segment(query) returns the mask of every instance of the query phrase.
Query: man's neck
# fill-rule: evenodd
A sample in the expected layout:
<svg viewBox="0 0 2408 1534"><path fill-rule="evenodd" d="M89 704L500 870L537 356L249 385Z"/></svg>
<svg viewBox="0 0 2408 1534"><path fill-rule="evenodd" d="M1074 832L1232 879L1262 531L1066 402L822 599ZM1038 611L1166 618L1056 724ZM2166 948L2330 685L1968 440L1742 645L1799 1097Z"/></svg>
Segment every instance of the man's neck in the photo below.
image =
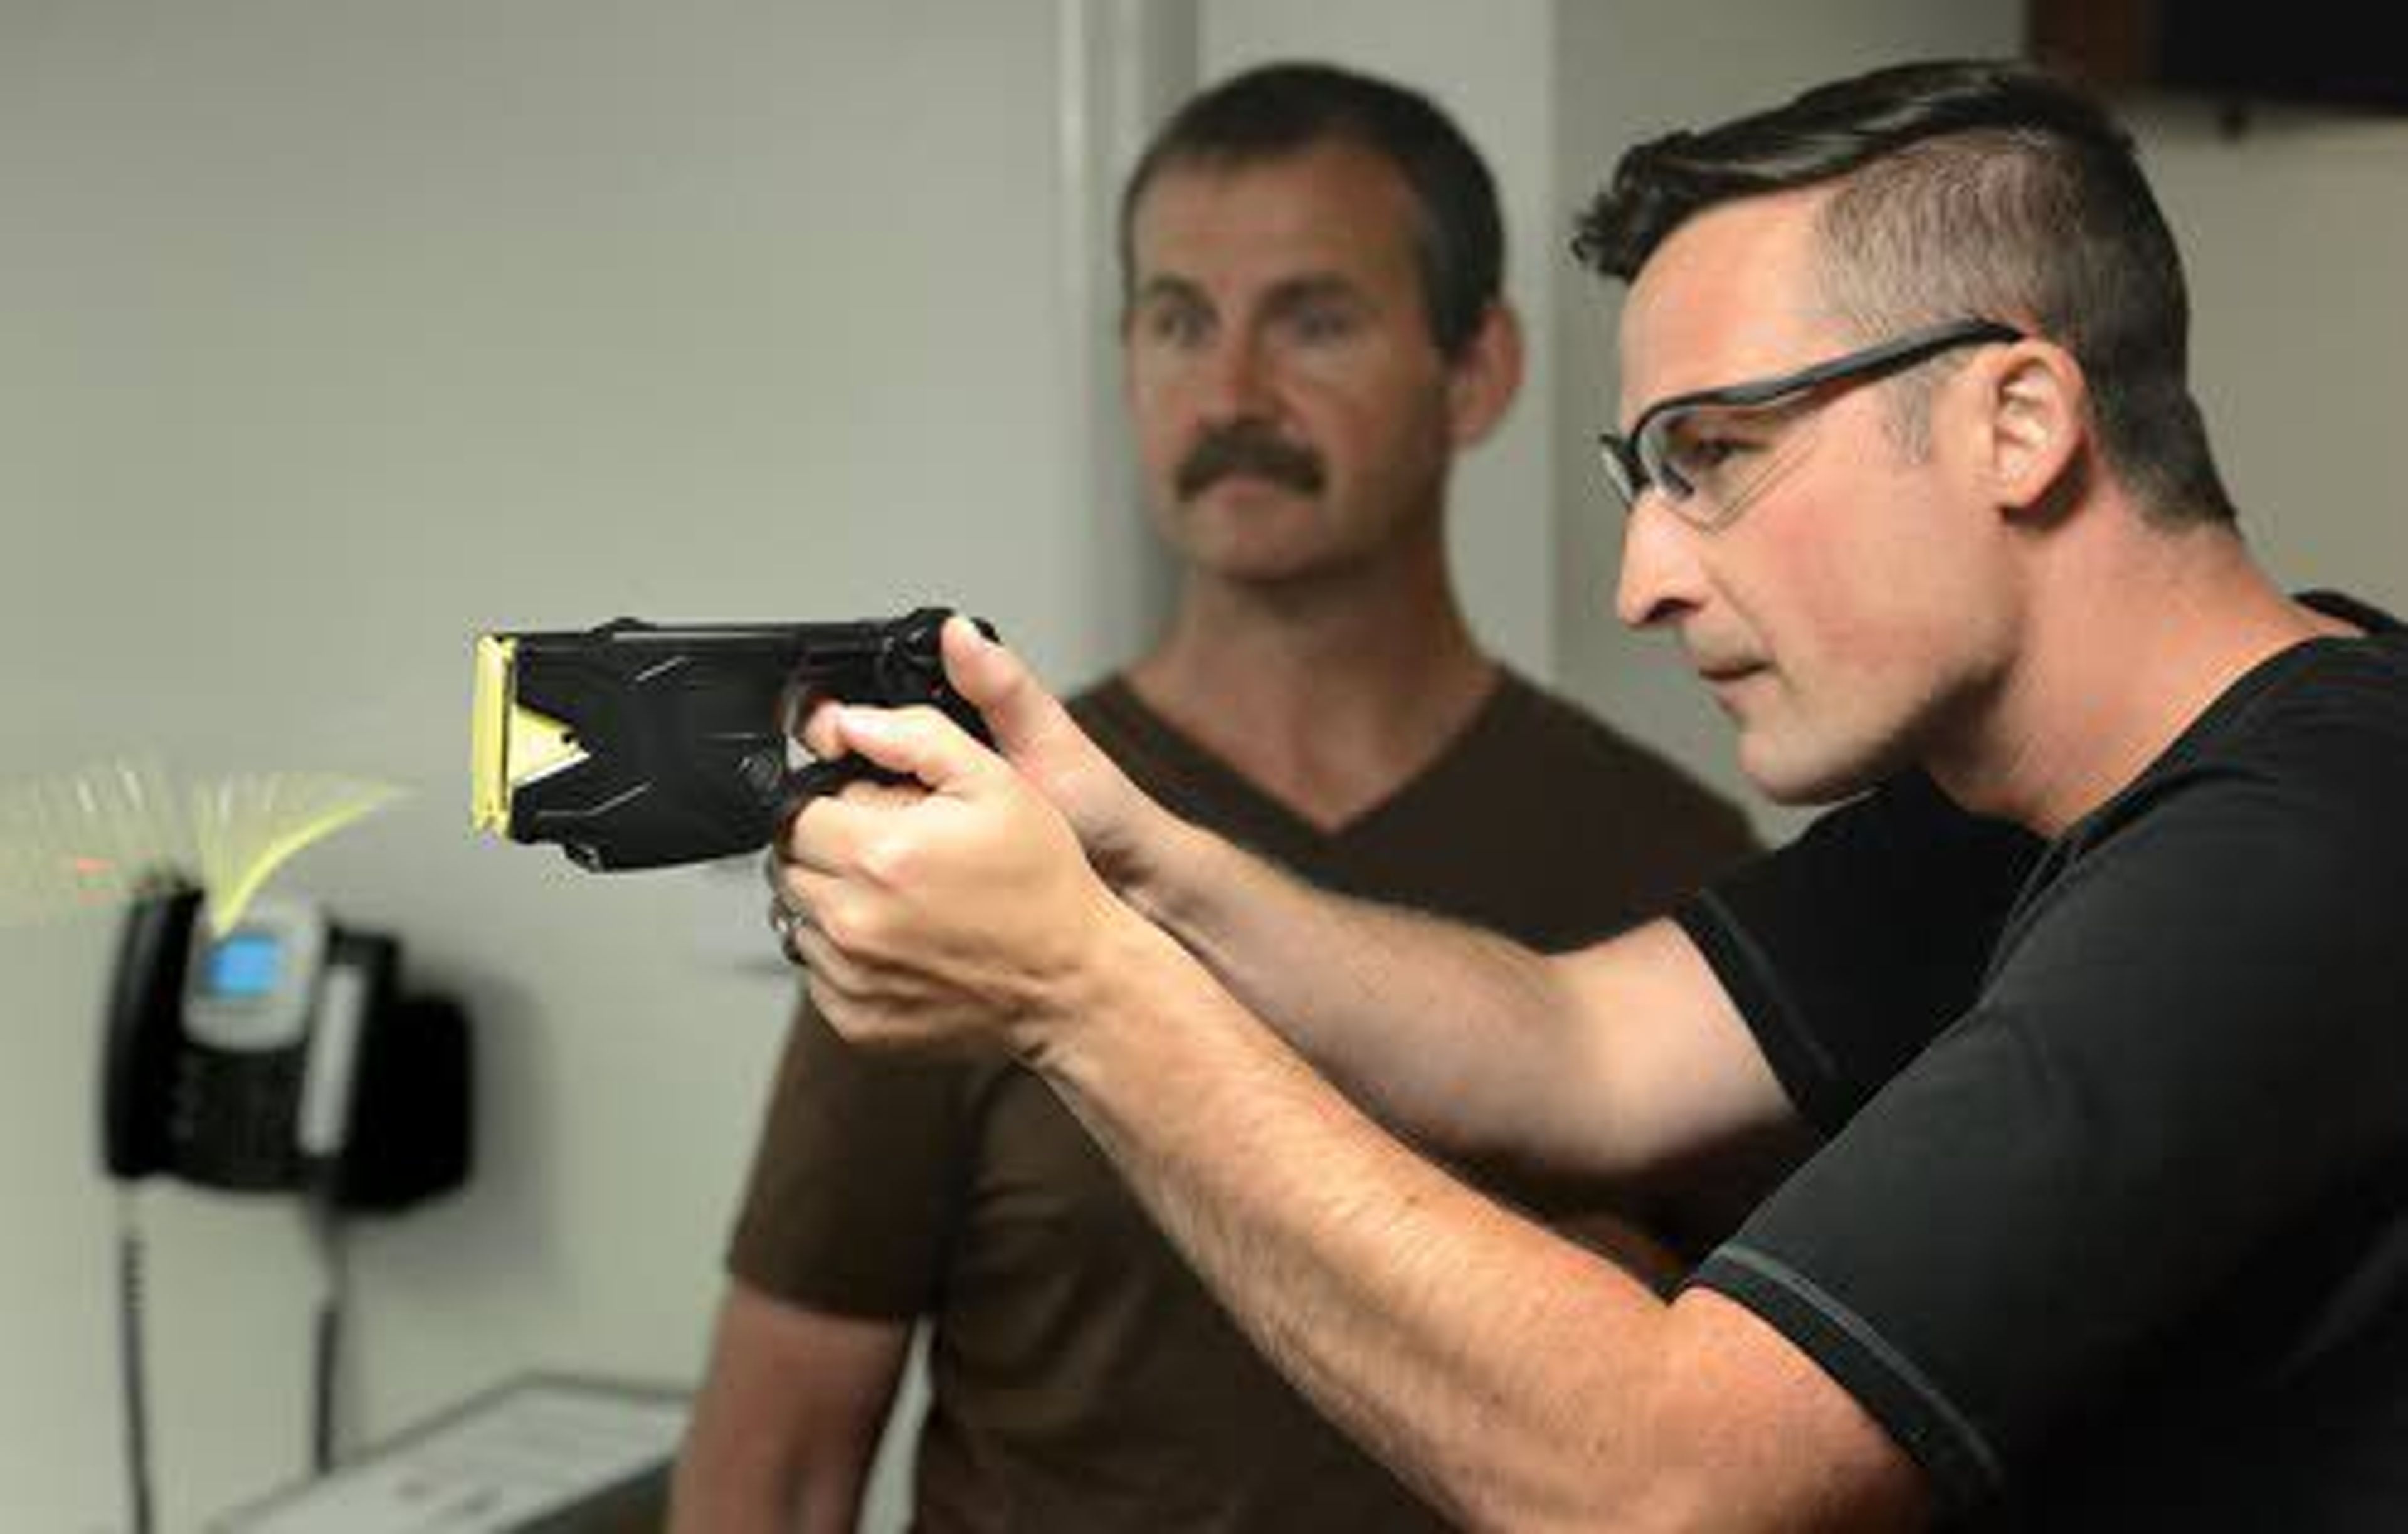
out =
<svg viewBox="0 0 2408 1534"><path fill-rule="evenodd" d="M1161 644L1128 670L1129 682L1149 707L1300 817L1326 830L1339 828L1386 799L1442 753L1492 692L1498 668L1475 645L1440 565L1412 573L1323 580L1312 588L1234 583L1191 574Z"/></svg>
<svg viewBox="0 0 2408 1534"><path fill-rule="evenodd" d="M2077 553L2034 598L2028 631L2032 637L1985 715L1985 725L1963 749L1931 762L1935 776L1961 803L2018 821L2049 837L2057 835L2134 781L2241 676L2275 654L2317 634L2356 632L2288 599L2253 561L2239 538L2225 528L2202 527L2177 533L2140 532Z"/></svg>

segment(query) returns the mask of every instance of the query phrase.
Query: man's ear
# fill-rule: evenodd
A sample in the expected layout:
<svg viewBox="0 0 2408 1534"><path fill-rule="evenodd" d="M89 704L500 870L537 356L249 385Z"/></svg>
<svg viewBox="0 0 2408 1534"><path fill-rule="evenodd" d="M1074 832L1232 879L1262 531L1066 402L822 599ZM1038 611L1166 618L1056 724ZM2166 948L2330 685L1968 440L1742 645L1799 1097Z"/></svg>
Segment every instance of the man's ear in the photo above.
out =
<svg viewBox="0 0 2408 1534"><path fill-rule="evenodd" d="M2013 515L2029 515L2057 504L2058 492L2079 470L2081 455L2091 430L2086 379L2079 363L2067 349L2044 339L2018 341L1984 371L1983 462L2000 505Z"/></svg>
<svg viewBox="0 0 2408 1534"><path fill-rule="evenodd" d="M1510 305L1500 300L1490 304L1458 354L1448 362L1447 399L1452 447L1460 451L1483 441L1505 414L1519 391L1524 370L1523 339L1518 317Z"/></svg>

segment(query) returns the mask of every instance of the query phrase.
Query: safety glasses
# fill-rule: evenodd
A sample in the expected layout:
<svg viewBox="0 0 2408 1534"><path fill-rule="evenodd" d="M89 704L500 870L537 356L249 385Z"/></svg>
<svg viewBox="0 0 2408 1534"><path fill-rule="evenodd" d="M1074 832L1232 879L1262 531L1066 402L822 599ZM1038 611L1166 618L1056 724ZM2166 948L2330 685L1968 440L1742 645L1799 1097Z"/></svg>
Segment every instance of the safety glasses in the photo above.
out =
<svg viewBox="0 0 2408 1534"><path fill-rule="evenodd" d="M1598 441L1608 480L1627 509L1653 489L1681 518L1705 531L1724 527L1803 451L1813 433L1803 429L1814 409L1848 388L1900 373L1954 348L2023 339L2023 332L1993 320L1969 319L1899 336L1777 377L1679 394L1648 406L1627 434L1603 433Z"/></svg>

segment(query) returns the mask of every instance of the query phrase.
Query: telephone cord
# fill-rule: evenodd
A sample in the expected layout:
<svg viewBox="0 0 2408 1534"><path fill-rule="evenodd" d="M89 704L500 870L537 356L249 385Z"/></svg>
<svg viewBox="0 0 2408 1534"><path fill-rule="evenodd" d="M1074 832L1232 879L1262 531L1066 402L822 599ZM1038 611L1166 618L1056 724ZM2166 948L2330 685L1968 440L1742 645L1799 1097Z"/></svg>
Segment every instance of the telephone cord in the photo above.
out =
<svg viewBox="0 0 2408 1534"><path fill-rule="evenodd" d="M310 1459L313 1474L322 1477L332 1471L337 1461L335 1423L338 1392L341 1335L348 1288L348 1269L339 1214L330 1200L319 1199L309 1203L310 1223L323 1280L314 1322Z"/></svg>
<svg viewBox="0 0 2408 1534"><path fill-rule="evenodd" d="M118 1272L120 1346L123 1404L123 1442L133 1534L153 1534L154 1513L144 1351L144 1248L134 1195L130 1188L122 1190L119 1197Z"/></svg>

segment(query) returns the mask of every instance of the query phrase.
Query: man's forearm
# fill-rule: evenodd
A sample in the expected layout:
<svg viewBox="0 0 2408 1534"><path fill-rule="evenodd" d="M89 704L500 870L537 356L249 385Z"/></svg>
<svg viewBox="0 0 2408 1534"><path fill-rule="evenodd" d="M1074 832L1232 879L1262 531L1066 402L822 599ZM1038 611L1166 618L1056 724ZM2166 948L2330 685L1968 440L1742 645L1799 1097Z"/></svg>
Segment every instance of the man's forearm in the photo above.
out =
<svg viewBox="0 0 2408 1534"><path fill-rule="evenodd" d="M1551 1085L1567 1077L1548 1065L1575 1045L1579 1008L1544 958L1508 939L1447 920L1318 890L1207 831L1179 824L1155 840L1141 877L1123 887L1129 902L1177 938L1248 1008L1383 1123L1447 1155L1521 1158L1532 1148L1523 1140Z"/></svg>
<svg viewBox="0 0 2408 1534"><path fill-rule="evenodd" d="M1668 1313L1646 1285L1492 1203L1383 1134L1181 955L1148 953L1141 940L1113 957L1107 996L1086 998L1074 1041L1038 1052L1034 1062L1111 1156L1152 1211L1268 1356L1333 1418L1452 1515L1471 1527L1589 1527L1598 1509L1651 1496L1663 1457L1650 1443L1649 1389Z"/></svg>
<svg viewBox="0 0 2408 1534"><path fill-rule="evenodd" d="M669 1527L676 1534L853 1534L864 1489L910 1342L908 1325L809 1311L738 1283L731 1284L714 1328L712 1356L675 1470Z"/></svg>

